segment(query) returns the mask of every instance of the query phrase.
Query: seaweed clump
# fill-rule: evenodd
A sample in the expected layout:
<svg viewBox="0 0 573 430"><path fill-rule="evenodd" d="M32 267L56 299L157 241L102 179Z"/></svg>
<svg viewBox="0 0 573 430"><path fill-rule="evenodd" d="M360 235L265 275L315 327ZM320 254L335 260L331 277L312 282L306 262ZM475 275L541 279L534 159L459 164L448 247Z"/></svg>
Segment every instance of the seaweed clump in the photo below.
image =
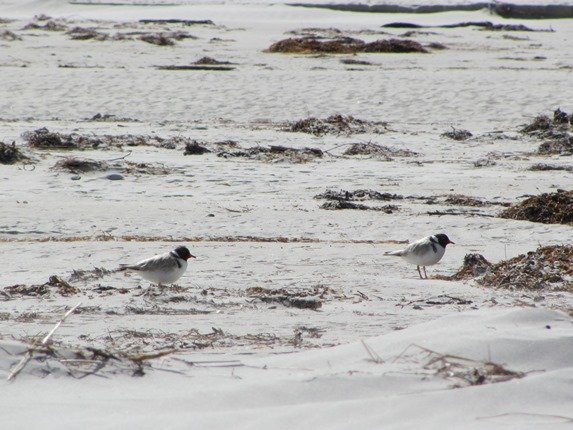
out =
<svg viewBox="0 0 573 430"><path fill-rule="evenodd" d="M427 53L428 51L418 42L411 40L394 39L378 40L373 42L367 43L359 39L348 37L340 37L330 40L322 41L312 37L300 37L298 38L290 38L279 41L271 45L266 52L275 53L323 54L344 54L367 53Z"/></svg>
<svg viewBox="0 0 573 430"><path fill-rule="evenodd" d="M470 254L466 254L461 268L453 275L445 277L444 278L448 280L464 280L471 279L482 276L489 272L492 265L483 255L476 253L472 253Z"/></svg>
<svg viewBox="0 0 573 430"><path fill-rule="evenodd" d="M531 197L518 204L511 206L500 213L498 217L509 219L524 220L547 224L568 224L573 225L573 191L558 190L556 193L546 193L536 196Z"/></svg>
<svg viewBox="0 0 573 430"><path fill-rule="evenodd" d="M239 157L269 162L280 162L303 163L311 161L317 158L322 158L324 154L323 151L317 148L293 148L280 145L272 145L268 147L259 147L244 148L233 150L224 150L217 153L218 157L226 158Z"/></svg>
<svg viewBox="0 0 573 430"><path fill-rule="evenodd" d="M573 246L560 245L540 247L535 251L529 252L491 266L485 276L477 281L480 285L489 287L510 289L537 290L549 289L554 290L573 290L573 250Z"/></svg>
<svg viewBox="0 0 573 430"><path fill-rule="evenodd" d="M573 154L573 137L570 133L570 130L573 125L573 116L557 108L553 114L553 119L546 115L539 115L529 124L522 128L521 132L530 136L541 140L545 140L539 147L537 153L543 155L562 154Z"/></svg>
<svg viewBox="0 0 573 430"><path fill-rule="evenodd" d="M20 149L16 147L15 142L10 145L0 142L0 164L13 164L20 161L27 159L27 157L21 153Z"/></svg>
<svg viewBox="0 0 573 430"><path fill-rule="evenodd" d="M369 142L367 143L354 143L342 154L348 156L368 156L376 158L382 158L387 161L391 161L393 156L402 157L418 156L418 153L405 149L396 149Z"/></svg>
<svg viewBox="0 0 573 430"><path fill-rule="evenodd" d="M306 118L289 124L286 131L312 134L318 136L326 134L345 134L347 135L359 133L383 133L385 130L378 128L379 126L386 127L388 123L382 122L373 122L359 119L349 115L347 116L339 114L335 114L324 119L320 119L313 117Z"/></svg>

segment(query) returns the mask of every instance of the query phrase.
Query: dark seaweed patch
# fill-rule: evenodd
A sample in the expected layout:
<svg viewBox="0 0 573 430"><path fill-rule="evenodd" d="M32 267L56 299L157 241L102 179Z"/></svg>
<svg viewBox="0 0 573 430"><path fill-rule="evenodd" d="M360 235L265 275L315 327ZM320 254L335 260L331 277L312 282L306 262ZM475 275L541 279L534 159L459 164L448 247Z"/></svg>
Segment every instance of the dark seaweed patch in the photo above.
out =
<svg viewBox="0 0 573 430"><path fill-rule="evenodd" d="M556 193L546 193L536 196L531 197L520 203L514 205L508 208L499 214L499 217L509 219L524 220L547 224L573 224L573 191L558 190Z"/></svg>

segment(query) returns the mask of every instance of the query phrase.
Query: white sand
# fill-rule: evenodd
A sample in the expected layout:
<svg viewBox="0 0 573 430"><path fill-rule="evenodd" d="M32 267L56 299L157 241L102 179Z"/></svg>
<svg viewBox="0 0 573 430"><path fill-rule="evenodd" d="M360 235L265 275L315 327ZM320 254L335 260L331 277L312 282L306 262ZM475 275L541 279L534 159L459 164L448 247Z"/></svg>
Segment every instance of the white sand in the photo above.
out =
<svg viewBox="0 0 573 430"><path fill-rule="evenodd" d="M8 351L22 351L21 338L46 334L68 307L81 300L86 311L71 316L52 338L61 345L87 347L128 349L134 345L121 343L126 330L152 334L146 352L165 347L164 334L183 339L192 328L205 335L215 328L235 338L204 349L189 348L153 362L144 378L107 374L75 380L56 368L51 376L39 377L45 365L33 361L13 383L0 382L0 429L125 428L568 428L572 420L572 293L490 290L473 283L418 279L415 268L381 254L427 234L445 231L454 242L439 265L428 268L428 275L455 273L467 253L476 252L495 262L547 245L573 243L571 226L538 224L485 216L499 213L501 206L478 208L479 216L429 216L428 211L453 208L411 200L387 202L401 207L397 212L321 210L314 196L328 189L371 189L409 196L441 196L457 193L491 201L517 202L522 196L573 188L571 172L526 170L536 162L571 166L571 157L533 155L539 143L517 132L538 114L573 110L571 20L506 21L483 12L422 15L380 15L237 3L155 7L71 5L64 1L20 2L1 0L0 17L17 19L1 26L23 37L23 41L0 41L0 142L15 142L37 160L34 166L0 165L0 286L42 284L53 274L66 278L73 269L112 268L170 249L184 238L197 258L179 284L186 289L183 303L147 302L136 294L146 285L134 275L112 274L102 279L73 283L83 291L71 297L21 298L0 302L0 345ZM235 140L243 147L276 145L319 148L340 156L345 144L368 141L421 154L417 157L396 157L391 161L330 156L303 165L220 158L215 155L183 156L183 150L140 146L107 151L40 151L26 148L21 133L42 127L63 133L177 136L208 142ZM303 27L339 28L367 41L391 36L361 32L395 21L437 24L484 20L525 25L556 32L486 32L473 28L437 29L414 40L444 43L449 49L424 55L292 56L261 52L272 43ZM216 26L171 27L200 37L178 41L174 47L159 47L139 41L74 41L62 32L20 29L40 13L67 20L67 26L94 27L109 34L141 30L134 22L144 18L212 19ZM464 380L425 367L434 356L414 347L401 357L404 348L415 344L445 354L495 363L527 375L510 381L453 389ZM107 161L130 152L128 161L158 163L175 170L168 175L125 174L124 181L109 181L104 172L80 174L79 181L51 167L67 154ZM312 116L323 118L335 113L389 123L387 133L320 137L282 131L280 123ZM261 302L243 293L251 287L301 289L331 287L320 310L314 311ZM204 56L237 63L233 72L156 70L156 65L188 65ZM475 138L460 143L439 136L453 127L471 130ZM313 240L306 243L235 241L243 236ZM18 358L0 350L0 375L3 381ZM234 367L189 367L176 360L234 362ZM97 241L101 235L154 237L150 242ZM98 112L141 122L86 122ZM359 339L365 339L385 363L372 363ZM131 289L125 294L96 293L97 285ZM373 66L344 66L339 58L367 59ZM177 315L150 314L153 305L182 312ZM497 164L476 169L474 161L486 158ZM316 330L302 330L302 346L291 342L300 327ZM277 337L267 343L250 340L249 335ZM467 301L430 304L451 297ZM395 37L406 30L387 29ZM160 32L165 26L145 26Z"/></svg>

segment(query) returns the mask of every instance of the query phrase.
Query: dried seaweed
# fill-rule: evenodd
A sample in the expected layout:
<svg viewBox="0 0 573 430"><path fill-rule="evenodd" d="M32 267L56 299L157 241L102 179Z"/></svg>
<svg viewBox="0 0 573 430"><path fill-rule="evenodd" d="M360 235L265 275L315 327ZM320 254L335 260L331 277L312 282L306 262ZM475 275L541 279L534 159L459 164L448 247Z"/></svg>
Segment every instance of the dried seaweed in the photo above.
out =
<svg viewBox="0 0 573 430"><path fill-rule="evenodd" d="M299 38L289 38L276 42L269 47L266 52L275 53L297 53L301 54L318 53L341 54L370 53L426 53L428 52L420 43L410 40L393 39L381 40L367 43L359 39L348 37L338 37L334 39L325 41L319 40L313 37L301 37Z"/></svg>
<svg viewBox="0 0 573 430"><path fill-rule="evenodd" d="M346 116L339 114L329 116L325 119L319 119L312 117L293 122L288 124L285 131L306 133L318 136L326 134L333 134L338 135L342 134L346 135L362 133L384 133L388 124L384 122L374 122L358 119L351 116Z"/></svg>
<svg viewBox="0 0 573 430"><path fill-rule="evenodd" d="M248 148L221 150L217 153L217 157L228 158L238 157L251 159L268 162L278 162L305 163L323 157L323 151L317 148L292 148L279 145L272 145L268 147L262 147L260 146Z"/></svg>
<svg viewBox="0 0 573 430"><path fill-rule="evenodd" d="M323 193L314 196L315 199L322 199L343 201L360 200L358 201L367 200L377 200L381 201L400 200L404 198L403 196L386 192L382 193L372 190L367 190L359 189L361 190L349 191L343 190L337 191L331 190L327 190Z"/></svg>
<svg viewBox="0 0 573 430"><path fill-rule="evenodd" d="M7 294L3 295L13 299L20 297L40 297L49 296L52 292L66 297L78 294L80 290L58 276L52 275L46 283L39 285L30 285L30 286L21 284L5 287L3 291Z"/></svg>
<svg viewBox="0 0 573 430"><path fill-rule="evenodd" d="M442 137L446 137L453 140L459 141L463 141L468 139L472 137L473 135L470 131L462 129L457 129L453 127L452 126L452 130L450 131L445 132L441 134Z"/></svg>
<svg viewBox="0 0 573 430"><path fill-rule="evenodd" d="M121 148L125 146L153 146L168 149L175 149L177 146L184 145L192 140L188 138L177 136L167 138L163 138L155 135L148 136L142 135L89 135L74 133L69 134L56 132L50 132L46 127L26 132L22 135L31 147L39 149L74 149L79 150Z"/></svg>
<svg viewBox="0 0 573 430"><path fill-rule="evenodd" d="M10 145L0 142L0 164L13 164L17 162L26 160L29 158L23 154L18 147L17 148L14 142Z"/></svg>
<svg viewBox="0 0 573 430"><path fill-rule="evenodd" d="M522 202L511 206L499 214L499 217L509 219L524 220L548 224L566 224L573 225L573 191L558 190L556 193L546 193L528 198Z"/></svg>
<svg viewBox="0 0 573 430"><path fill-rule="evenodd" d="M486 274L477 281L480 285L488 287L524 290L541 290L545 289L556 290L573 290L573 246L563 245L539 247L535 252L529 252L491 266Z"/></svg>
<svg viewBox="0 0 573 430"><path fill-rule="evenodd" d="M392 160L392 157L409 157L418 156L418 153L405 149L392 148L370 142L366 143L354 143L342 154L348 156L367 156L386 159L384 160L388 161Z"/></svg>
<svg viewBox="0 0 573 430"><path fill-rule="evenodd" d="M475 253L465 255L463 263L459 270L454 274L450 276L436 275L436 279L451 280L458 281L476 278L485 275L490 269L492 265L483 255Z"/></svg>
<svg viewBox="0 0 573 430"><path fill-rule="evenodd" d="M562 166L552 165L544 163L538 163L529 167L528 170L533 171L562 171L573 172L573 165Z"/></svg>
<svg viewBox="0 0 573 430"><path fill-rule="evenodd" d="M0 31L0 40L9 41L21 41L22 37L15 33L9 30L4 30Z"/></svg>

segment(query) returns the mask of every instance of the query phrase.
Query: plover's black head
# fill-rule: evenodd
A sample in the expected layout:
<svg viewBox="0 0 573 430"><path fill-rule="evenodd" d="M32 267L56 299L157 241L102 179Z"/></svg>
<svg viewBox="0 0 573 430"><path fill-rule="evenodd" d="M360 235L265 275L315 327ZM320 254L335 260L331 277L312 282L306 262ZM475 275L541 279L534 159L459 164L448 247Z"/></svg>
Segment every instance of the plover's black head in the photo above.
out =
<svg viewBox="0 0 573 430"><path fill-rule="evenodd" d="M443 234L436 234L435 236L441 246L445 248L447 244L454 244L448 237L447 235Z"/></svg>
<svg viewBox="0 0 573 430"><path fill-rule="evenodd" d="M187 260L190 258L196 258L195 256L191 254L187 247L183 246L178 246L180 247L175 248L174 252L181 258L185 260Z"/></svg>

